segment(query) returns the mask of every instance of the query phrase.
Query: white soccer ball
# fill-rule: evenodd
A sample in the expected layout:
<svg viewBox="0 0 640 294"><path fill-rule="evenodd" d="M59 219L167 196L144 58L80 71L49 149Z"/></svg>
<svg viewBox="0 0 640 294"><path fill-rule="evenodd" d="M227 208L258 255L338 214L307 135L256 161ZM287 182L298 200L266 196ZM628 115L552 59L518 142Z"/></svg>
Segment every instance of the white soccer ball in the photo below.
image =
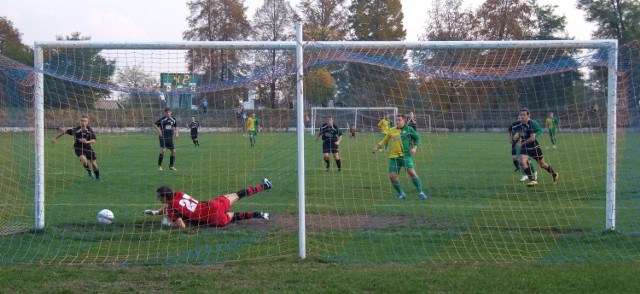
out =
<svg viewBox="0 0 640 294"><path fill-rule="evenodd" d="M100 211L97 216L99 223L107 225L112 223L114 220L114 216L113 212L107 209L104 209Z"/></svg>

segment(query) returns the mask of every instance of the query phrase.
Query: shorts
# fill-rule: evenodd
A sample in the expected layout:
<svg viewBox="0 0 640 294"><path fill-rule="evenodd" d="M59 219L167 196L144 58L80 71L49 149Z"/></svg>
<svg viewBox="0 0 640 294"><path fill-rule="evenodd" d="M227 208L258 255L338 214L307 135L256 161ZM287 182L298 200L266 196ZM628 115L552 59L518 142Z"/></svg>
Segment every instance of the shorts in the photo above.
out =
<svg viewBox="0 0 640 294"><path fill-rule="evenodd" d="M230 210L231 206L229 198L222 196L221 196L209 201L210 210L208 218L208 225L215 227L223 227L227 225L231 222L232 218L227 214Z"/></svg>
<svg viewBox="0 0 640 294"><path fill-rule="evenodd" d="M84 155L88 160L93 161L97 159L95 152L91 149L88 149L74 148L75 153L77 157Z"/></svg>
<svg viewBox="0 0 640 294"><path fill-rule="evenodd" d="M251 130L247 132L249 133L248 134L251 136L257 136L257 131L255 130Z"/></svg>
<svg viewBox="0 0 640 294"><path fill-rule="evenodd" d="M174 150L175 148L173 140L173 138L161 138L163 137L159 138L160 148Z"/></svg>
<svg viewBox="0 0 640 294"><path fill-rule="evenodd" d="M198 138L198 134L197 133L195 134L191 134L191 139L194 140Z"/></svg>
<svg viewBox="0 0 640 294"><path fill-rule="evenodd" d="M411 156L404 156L406 157L390 158L389 160L389 164L388 169L389 173L396 172L394 173L399 173L399 172L403 166L407 169L411 168L412 170L415 166L413 160Z"/></svg>
<svg viewBox="0 0 640 294"><path fill-rule="evenodd" d="M523 148L521 151L521 155L526 155L533 158L537 161L541 159L543 159L543 154L541 148L538 146L537 146L533 148Z"/></svg>
<svg viewBox="0 0 640 294"><path fill-rule="evenodd" d="M512 142L512 144L511 155L515 156L521 153L522 151L521 149L519 153L518 151L518 147L517 149L516 144L518 142Z"/></svg>
<svg viewBox="0 0 640 294"><path fill-rule="evenodd" d="M558 133L558 129L556 128L550 128L549 130L549 134L550 136L554 136Z"/></svg>
<svg viewBox="0 0 640 294"><path fill-rule="evenodd" d="M322 153L339 153L339 149L337 145L335 145L333 141L326 141L328 142L323 142Z"/></svg>

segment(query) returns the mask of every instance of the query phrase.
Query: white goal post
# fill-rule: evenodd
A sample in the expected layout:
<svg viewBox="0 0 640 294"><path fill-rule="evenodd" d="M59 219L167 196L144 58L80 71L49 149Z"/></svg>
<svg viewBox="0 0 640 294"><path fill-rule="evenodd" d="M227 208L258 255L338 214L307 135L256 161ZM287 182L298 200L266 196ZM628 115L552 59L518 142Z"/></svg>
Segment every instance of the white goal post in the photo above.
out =
<svg viewBox="0 0 640 294"><path fill-rule="evenodd" d="M44 121L45 115L44 63L43 50L54 48L83 48L149 50L187 50L195 48L238 49L296 50L296 69L295 76L297 84L296 117L298 152L297 156L299 229L300 240L299 249L301 259L306 257L305 206L304 127L303 50L323 49L377 48L412 50L447 49L477 49L552 48L556 47L569 48L586 48L599 50L612 49L607 52L606 65L608 70L607 83L607 141L606 186L606 216L605 229L615 230L616 178L616 140L617 126L616 122L617 102L617 51L618 45L616 40L579 41L569 40L547 41L504 41L424 42L362 42L354 41L305 43L302 39L302 24L297 22L297 41L252 42L248 41L222 42L128 43L106 43L79 41L49 42L34 43L35 67L38 71L35 75L35 84L33 108L35 113L35 213L35 229L44 229L45 200L45 162L44 146L46 142L44 135L45 127ZM394 117L398 115L398 109L394 107L312 107L309 129L312 135L316 135L316 114L320 111L336 112L341 111L354 111L353 126L358 128L362 122L358 120L358 114L367 111L388 111ZM422 121L422 125L427 127L426 131L431 131L431 116L418 114L418 119ZM434 114L434 127L438 127L439 117ZM455 72L450 75L461 74Z"/></svg>
<svg viewBox="0 0 640 294"><path fill-rule="evenodd" d="M311 135L315 135L317 130L319 130L327 115L328 116L336 116L340 113L344 113L338 121L337 123L343 130L348 131L349 127L354 127L359 130L361 130L362 123L362 117L358 117L363 115L370 121L375 121L376 124L382 117L386 113L390 114L390 120L392 120L398 115L398 111L397 107L311 107L311 123L309 127ZM326 116L319 117L320 113L326 113ZM370 114L377 114L375 117Z"/></svg>

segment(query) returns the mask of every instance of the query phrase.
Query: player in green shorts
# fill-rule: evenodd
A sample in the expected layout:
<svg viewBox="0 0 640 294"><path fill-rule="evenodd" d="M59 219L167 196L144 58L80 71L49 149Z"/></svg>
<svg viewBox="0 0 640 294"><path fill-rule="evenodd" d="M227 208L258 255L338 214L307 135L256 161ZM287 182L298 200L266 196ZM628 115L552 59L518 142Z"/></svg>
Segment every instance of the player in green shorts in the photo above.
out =
<svg viewBox="0 0 640 294"><path fill-rule="evenodd" d="M417 151L417 146L421 143L416 131L412 128L406 125L406 116L402 114L396 117L396 126L389 129L387 135L378 143L374 147L372 152L375 154L381 147L391 143L389 159L389 177L393 187L398 193L397 199L404 199L406 196L399 182L399 172L403 166L406 168L407 174L419 192L419 197L423 200L428 198L424 192L419 178L415 170L415 166L412 157Z"/></svg>
<svg viewBox="0 0 640 294"><path fill-rule="evenodd" d="M553 148L556 148L556 144L557 140L556 141L556 136L559 130L559 122L558 118L554 117L554 113L550 112L548 117L545 122L545 127L547 127L549 132L550 138L553 145Z"/></svg>
<svg viewBox="0 0 640 294"><path fill-rule="evenodd" d="M253 147L255 146L256 142L257 131L255 113L252 113L250 117L247 120L247 124L246 122L248 132L250 139L250 146Z"/></svg>

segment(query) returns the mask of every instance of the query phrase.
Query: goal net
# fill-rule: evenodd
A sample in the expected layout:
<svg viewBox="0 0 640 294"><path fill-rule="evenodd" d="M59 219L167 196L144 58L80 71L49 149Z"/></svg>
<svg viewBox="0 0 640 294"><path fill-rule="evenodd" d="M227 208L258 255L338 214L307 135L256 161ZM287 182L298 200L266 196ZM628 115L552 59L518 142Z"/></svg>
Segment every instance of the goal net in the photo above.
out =
<svg viewBox="0 0 640 294"><path fill-rule="evenodd" d="M308 256L343 262L374 262L481 261L485 262L639 260L640 202L635 187L638 147L640 79L637 41L617 48L611 41L558 41L550 42L485 42L413 43L391 42L303 42L302 66L296 64L295 42L212 42L148 44L123 44L80 42L38 43L34 68L0 55L0 136L3 147L3 163L0 167L0 262L163 264L208 264L228 261L299 256L302 250ZM264 177L273 182L273 188L243 198L231 205L231 212L269 212L270 221L242 214L224 228L189 222L184 230L163 226L163 217L142 213L162 207L155 190L165 185L203 202L261 184ZM529 137L534 133L546 166L525 158L529 151L517 150L515 164L507 131L526 108L542 129L517 127L513 135ZM353 139L344 138L337 153L329 152L329 170L315 132L329 114L344 131L353 125L360 133ZM376 125L386 112L392 117L413 112L417 120L416 138L390 118L397 131L385 149L376 147L384 139ZM90 145L97 159L84 165L73 147L84 115L96 139ZM169 145L163 152L156 124L165 116L168 106L175 120L174 155ZM116 215L113 224L99 224L96 213L107 208ZM192 141L189 122L198 121L198 142ZM315 136L297 136L302 122ZM302 92L297 86L297 69L304 70ZM552 133L545 126L548 117L551 125Z"/></svg>
<svg viewBox="0 0 640 294"><path fill-rule="evenodd" d="M378 123L386 116L388 120L392 123L395 119L398 113L398 109L394 107L361 108L359 107L312 107L310 122L311 127L310 131L313 136L319 130L326 121L329 116L333 117L337 125L345 132L349 132L352 128L359 132L374 132L379 131Z"/></svg>

